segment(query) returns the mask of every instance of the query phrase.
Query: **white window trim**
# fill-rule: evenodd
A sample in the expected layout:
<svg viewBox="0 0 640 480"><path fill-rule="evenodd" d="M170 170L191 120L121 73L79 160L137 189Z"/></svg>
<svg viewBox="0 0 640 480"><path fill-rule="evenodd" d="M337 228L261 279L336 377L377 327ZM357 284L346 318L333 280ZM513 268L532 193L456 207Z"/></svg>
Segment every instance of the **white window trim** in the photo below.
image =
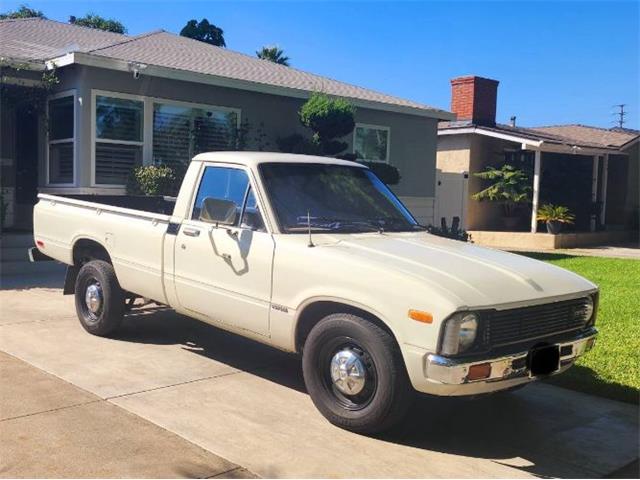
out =
<svg viewBox="0 0 640 480"><path fill-rule="evenodd" d="M58 92L47 97L45 117L47 122L45 130L46 141L45 164L45 185L48 187L74 187L77 185L78 167L78 161L76 125L77 117L77 93L75 89L71 89ZM49 140L49 101L61 98L68 97L73 96L73 137L65 139ZM71 141L73 148L73 179L72 183L50 183L50 144L67 143Z"/></svg>
<svg viewBox="0 0 640 480"><path fill-rule="evenodd" d="M154 103L190 108L197 108L236 113L237 123L236 128L241 128L241 108L227 107L201 103L186 102L158 97L144 96L104 90L91 89L91 186L111 189L122 189L125 185L105 184L96 184L96 142L132 145L142 145L143 166L153 164L153 121ZM143 132L142 141L125 141L96 138L96 96L102 96L141 101L143 102Z"/></svg>
<svg viewBox="0 0 640 480"><path fill-rule="evenodd" d="M149 147L145 143L144 131L146 123L146 98L142 96L102 90L91 89L91 123L90 127L91 131L91 186L112 189L122 189L123 184L101 184L96 182L96 152L97 142L104 143L136 145L142 147L142 157L144 162L145 152ZM98 139L96 135L96 124L97 96L102 96L121 99L141 101L143 104L143 113L142 124L143 132L142 141L124 141L109 139Z"/></svg>
<svg viewBox="0 0 640 480"><path fill-rule="evenodd" d="M372 129L383 130L387 132L387 143L386 160L358 159L356 160L363 161L390 164L390 162L391 131L390 127L381 125L370 124L362 123L356 123L353 131L352 152L354 154L356 154L356 132L358 127Z"/></svg>

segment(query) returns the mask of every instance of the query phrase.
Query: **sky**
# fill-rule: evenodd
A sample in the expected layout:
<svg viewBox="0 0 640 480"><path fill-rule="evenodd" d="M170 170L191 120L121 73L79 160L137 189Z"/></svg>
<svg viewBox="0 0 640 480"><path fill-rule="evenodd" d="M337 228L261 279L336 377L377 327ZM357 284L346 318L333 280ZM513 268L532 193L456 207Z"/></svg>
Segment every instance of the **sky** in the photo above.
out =
<svg viewBox="0 0 640 480"><path fill-rule="evenodd" d="M533 126L576 123L605 127L614 127L616 104L626 103L626 127L640 129L640 1L594 1L391 1L266 1L104 0L100 1L0 0L0 11L12 10L24 3L43 12L51 19L66 21L70 15L80 16L90 12L121 21L132 35L160 28L177 34L188 20L205 18L224 30L227 48L252 55L263 45L278 45L290 58L292 67L446 109L450 106L450 79L462 75L478 75L499 80L497 121L505 123L515 114L519 126Z"/></svg>

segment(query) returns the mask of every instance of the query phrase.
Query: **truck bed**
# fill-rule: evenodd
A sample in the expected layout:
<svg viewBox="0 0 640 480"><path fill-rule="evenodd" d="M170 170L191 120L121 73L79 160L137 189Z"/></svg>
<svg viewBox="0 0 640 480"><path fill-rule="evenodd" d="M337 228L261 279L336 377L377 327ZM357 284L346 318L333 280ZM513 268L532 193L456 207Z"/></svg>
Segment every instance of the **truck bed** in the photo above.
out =
<svg viewBox="0 0 640 480"><path fill-rule="evenodd" d="M75 194L61 195L57 194L56 196L60 197L123 208L134 210L138 210L150 213L156 213L166 215L172 215L175 204L175 197L157 196L125 195L104 195L82 194Z"/></svg>

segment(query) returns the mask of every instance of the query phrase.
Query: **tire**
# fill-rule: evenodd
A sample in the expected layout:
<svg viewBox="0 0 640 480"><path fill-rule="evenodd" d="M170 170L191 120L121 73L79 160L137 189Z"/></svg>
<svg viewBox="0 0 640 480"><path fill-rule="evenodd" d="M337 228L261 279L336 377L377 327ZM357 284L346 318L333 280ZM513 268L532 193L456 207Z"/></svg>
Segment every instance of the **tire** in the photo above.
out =
<svg viewBox="0 0 640 480"><path fill-rule="evenodd" d="M353 314L332 314L321 320L311 331L305 342L303 350L303 374L307 389L315 406L332 424L354 432L370 434L390 429L403 419L412 402L414 395L400 352L392 335L371 322ZM349 371L357 373L353 379L347 374L348 364L357 367ZM346 369L341 371L338 365L344 361Z"/></svg>
<svg viewBox="0 0 640 480"><path fill-rule="evenodd" d="M81 324L86 331L96 336L108 336L119 328L123 319L125 307L125 294L119 284L112 265L102 260L92 260L82 266L78 274L75 285L75 303L77 314Z"/></svg>

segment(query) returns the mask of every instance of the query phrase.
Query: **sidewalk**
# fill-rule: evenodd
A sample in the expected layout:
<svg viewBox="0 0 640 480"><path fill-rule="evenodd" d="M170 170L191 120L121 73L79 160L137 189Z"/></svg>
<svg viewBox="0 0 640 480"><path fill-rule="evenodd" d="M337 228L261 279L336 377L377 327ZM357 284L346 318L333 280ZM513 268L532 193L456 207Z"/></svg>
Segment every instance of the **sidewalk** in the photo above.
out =
<svg viewBox="0 0 640 480"><path fill-rule="evenodd" d="M0 457L0 477L54 478L121 477L150 478L253 478L248 471L189 442L184 439L94 395L40 370L6 353L0 352L0 443L2 450Z"/></svg>

